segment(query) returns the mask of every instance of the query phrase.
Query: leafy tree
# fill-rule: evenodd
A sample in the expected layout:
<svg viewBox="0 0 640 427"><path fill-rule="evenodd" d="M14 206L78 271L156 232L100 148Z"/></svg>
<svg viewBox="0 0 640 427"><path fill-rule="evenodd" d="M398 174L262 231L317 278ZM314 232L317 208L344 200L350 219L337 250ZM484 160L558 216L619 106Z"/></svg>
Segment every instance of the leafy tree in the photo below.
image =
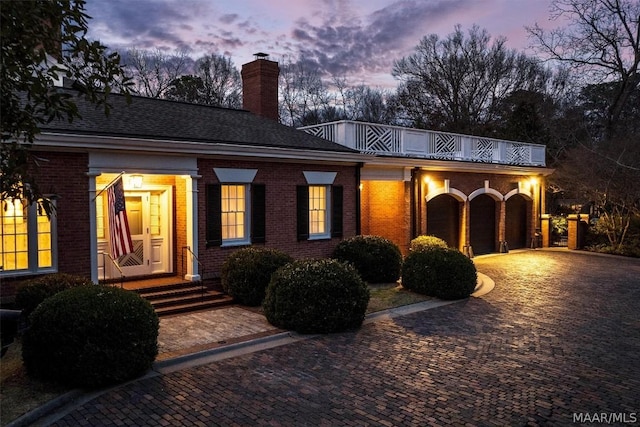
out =
<svg viewBox="0 0 640 427"><path fill-rule="evenodd" d="M204 104L204 83L200 77L190 75L186 75L173 80L170 84L165 94L166 99L191 103Z"/></svg>
<svg viewBox="0 0 640 427"><path fill-rule="evenodd" d="M0 6L0 40L1 56L0 79L1 120L0 177L0 201L20 199L29 204L36 202L50 215L52 211L52 205L42 193L33 173L37 161L29 150L42 126L54 120L65 119L71 121L80 116L73 96L81 96L104 109L105 115L109 113L108 95L114 91L128 92L129 81L125 76L118 53L107 54L106 47L97 42L86 40L89 19L84 10L85 0L54 0L42 1L33 0L29 1L1 1ZM56 83L64 79L70 82L71 91L60 91L55 88Z"/></svg>
<svg viewBox="0 0 640 427"><path fill-rule="evenodd" d="M474 133L495 119L498 102L514 91L540 92L545 90L551 75L537 60L505 47L506 40L503 36L493 40L487 31L473 25L466 37L459 25L443 40L435 34L424 37L416 48L416 53L395 62L392 74L401 81L398 91L400 105L404 108L407 118L413 121L416 127L427 127L433 129L466 133Z"/></svg>

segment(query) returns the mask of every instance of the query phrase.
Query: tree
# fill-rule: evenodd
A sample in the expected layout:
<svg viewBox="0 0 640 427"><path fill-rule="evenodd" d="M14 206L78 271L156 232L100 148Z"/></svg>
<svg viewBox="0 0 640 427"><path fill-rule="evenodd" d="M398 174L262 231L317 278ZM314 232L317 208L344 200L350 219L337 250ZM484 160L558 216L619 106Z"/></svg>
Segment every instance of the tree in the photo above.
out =
<svg viewBox="0 0 640 427"><path fill-rule="evenodd" d="M618 121L632 93L640 84L640 76L638 68L640 61L640 3L636 0L554 0L551 4L551 19L565 18L566 26L547 31L536 25L527 29L538 51L549 59L568 65L589 83L618 82L606 112L604 124L607 135L613 136Z"/></svg>
<svg viewBox="0 0 640 427"><path fill-rule="evenodd" d="M474 133L494 120L498 102L512 92L521 91L539 92L545 90L551 75L536 59L506 48L504 36L493 40L487 31L474 26L469 30L467 38L459 25L443 40L435 34L424 37L416 48L416 53L395 62L392 75L402 81L398 91L398 99L407 116L416 126L455 132Z"/></svg>
<svg viewBox="0 0 640 427"><path fill-rule="evenodd" d="M280 117L283 122L292 126L296 126L316 124L323 114L320 110L329 106L331 102L328 89L322 78L318 65L314 62L301 57L294 63L290 58L280 65L280 82L279 91L281 112ZM317 119L310 120L313 116Z"/></svg>
<svg viewBox="0 0 640 427"><path fill-rule="evenodd" d="M231 108L242 108L242 82L240 74L229 57L220 55L210 54L198 59L195 64L196 76L203 84L201 103L208 105L221 106Z"/></svg>
<svg viewBox="0 0 640 427"><path fill-rule="evenodd" d="M143 96L151 98L164 98L172 83L183 75L188 72L192 64L192 60L188 56L185 50L180 50L176 51L172 54L168 54L159 49L150 51L133 48L127 51L124 60L127 67L127 71L131 74L135 92Z"/></svg>
<svg viewBox="0 0 640 427"><path fill-rule="evenodd" d="M204 93L204 83L200 77L190 75L186 75L173 80L170 84L165 95L166 99L191 103L201 104L205 104Z"/></svg>
<svg viewBox="0 0 640 427"><path fill-rule="evenodd" d="M29 149L43 125L54 120L65 119L71 121L80 117L73 96L83 96L89 101L103 108L107 115L110 110L108 95L116 90L128 94L129 81L125 75L117 53L106 54L106 47L97 42L86 40L89 18L84 11L84 0L56 0L32 1L1 1L0 6L0 38L1 56L0 79L1 126L0 173L0 198L4 205L7 201L20 200L30 205L36 201L50 216L53 204L42 194L34 174L34 166L37 162ZM59 91L54 85L63 78L70 82L71 91Z"/></svg>

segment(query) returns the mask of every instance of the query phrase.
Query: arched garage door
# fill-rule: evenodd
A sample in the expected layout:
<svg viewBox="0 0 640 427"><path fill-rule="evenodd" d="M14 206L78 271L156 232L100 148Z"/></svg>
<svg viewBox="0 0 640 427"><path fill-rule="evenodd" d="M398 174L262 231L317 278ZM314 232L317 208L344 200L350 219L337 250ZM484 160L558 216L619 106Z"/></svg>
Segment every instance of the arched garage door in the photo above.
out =
<svg viewBox="0 0 640 427"><path fill-rule="evenodd" d="M469 237L473 252L475 255L490 253L495 251L496 241L495 227L496 221L496 204L493 198L485 194L481 194L470 201L470 218L469 222L470 226Z"/></svg>
<svg viewBox="0 0 640 427"><path fill-rule="evenodd" d="M506 225L505 236L509 249L514 249L526 247L527 217L527 201L522 195L515 195L506 200Z"/></svg>
<svg viewBox="0 0 640 427"><path fill-rule="evenodd" d="M455 248L459 248L459 219L460 203L453 197L447 194L443 194L435 197L427 202L427 234L435 236L440 238L447 242L448 246Z"/></svg>

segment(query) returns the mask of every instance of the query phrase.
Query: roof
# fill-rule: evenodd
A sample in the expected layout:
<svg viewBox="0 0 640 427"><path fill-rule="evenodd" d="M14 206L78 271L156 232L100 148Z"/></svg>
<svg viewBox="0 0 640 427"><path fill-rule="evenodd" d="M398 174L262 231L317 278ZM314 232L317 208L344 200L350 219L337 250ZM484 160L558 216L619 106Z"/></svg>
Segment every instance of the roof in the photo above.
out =
<svg viewBox="0 0 640 427"><path fill-rule="evenodd" d="M109 116L105 116L103 107L97 107L81 97L75 98L81 117L70 123L65 120L54 121L41 127L42 132L49 132L160 140L187 141L215 144L220 143L247 146L256 146L352 153L358 153L355 150L262 117L245 110L216 107L160 99L132 96L130 105L126 103L126 96L118 94L111 94L108 101L112 106Z"/></svg>

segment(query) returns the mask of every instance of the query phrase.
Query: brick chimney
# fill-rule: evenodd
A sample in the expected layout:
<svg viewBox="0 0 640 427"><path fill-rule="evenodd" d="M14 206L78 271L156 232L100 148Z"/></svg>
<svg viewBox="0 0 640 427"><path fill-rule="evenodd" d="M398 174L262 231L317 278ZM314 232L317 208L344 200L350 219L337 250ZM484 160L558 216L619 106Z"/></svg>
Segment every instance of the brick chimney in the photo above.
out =
<svg viewBox="0 0 640 427"><path fill-rule="evenodd" d="M277 62L268 60L268 54L262 53L255 53L255 60L242 66L241 72L243 83L243 108L263 117L269 118L278 121L279 117L278 100L278 87L279 67Z"/></svg>

